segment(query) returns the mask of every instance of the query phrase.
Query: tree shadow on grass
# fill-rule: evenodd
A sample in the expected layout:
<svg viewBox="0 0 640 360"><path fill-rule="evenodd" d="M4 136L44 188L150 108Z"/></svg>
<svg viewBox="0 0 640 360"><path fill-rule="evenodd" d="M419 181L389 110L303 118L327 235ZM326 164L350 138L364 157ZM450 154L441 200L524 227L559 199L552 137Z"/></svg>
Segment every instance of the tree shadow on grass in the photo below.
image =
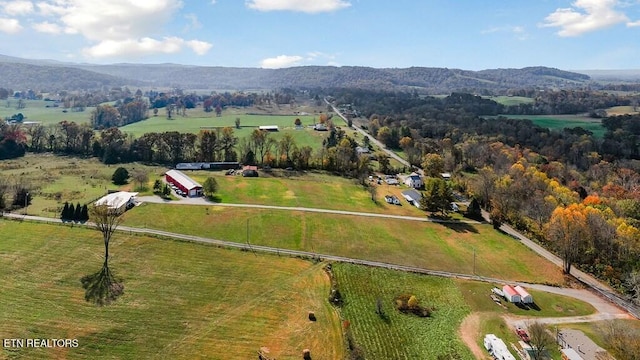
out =
<svg viewBox="0 0 640 360"><path fill-rule="evenodd" d="M475 226L471 224L462 222L441 222L440 224L458 233L478 233L478 231Z"/></svg>
<svg viewBox="0 0 640 360"><path fill-rule="evenodd" d="M93 274L87 275L81 278L82 285L85 290L85 300L100 306L108 305L115 301L120 296L124 293L124 286L121 281L110 270L106 262L105 262L101 270Z"/></svg>

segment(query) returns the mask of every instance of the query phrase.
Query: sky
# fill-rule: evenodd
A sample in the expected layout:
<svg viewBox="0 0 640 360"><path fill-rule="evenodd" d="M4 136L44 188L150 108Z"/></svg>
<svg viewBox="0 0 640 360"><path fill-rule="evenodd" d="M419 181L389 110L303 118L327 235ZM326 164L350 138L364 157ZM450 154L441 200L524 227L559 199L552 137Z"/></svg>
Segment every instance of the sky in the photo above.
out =
<svg viewBox="0 0 640 360"><path fill-rule="evenodd" d="M366 66L378 68L443 67L470 70L547 66L567 70L622 69L640 69L640 0L292 0L0 0L0 54L25 58L102 64L123 63L168 63L209 66L280 68L305 65Z"/></svg>

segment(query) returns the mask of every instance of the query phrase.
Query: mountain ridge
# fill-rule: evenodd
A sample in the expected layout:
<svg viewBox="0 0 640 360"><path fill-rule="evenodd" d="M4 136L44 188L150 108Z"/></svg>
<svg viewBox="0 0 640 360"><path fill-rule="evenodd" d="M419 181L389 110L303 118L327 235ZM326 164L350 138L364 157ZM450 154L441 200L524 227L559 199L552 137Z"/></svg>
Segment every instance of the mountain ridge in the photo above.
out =
<svg viewBox="0 0 640 360"><path fill-rule="evenodd" d="M0 87L19 89L27 88L52 91L61 90L74 90L121 86L219 90L266 90L284 88L320 88L343 87L367 88L374 87L386 90L415 90L422 93L433 94L460 91L478 92L485 90L500 92L515 88L562 88L583 86L593 81L589 75L541 66L526 67L521 69L509 68L488 69L477 71L452 68L425 67L393 68L376 68L364 66L301 66L277 69L187 65L167 63L163 64L146 64L124 63L102 65L96 64L59 62L54 60L33 60L0 55Z"/></svg>

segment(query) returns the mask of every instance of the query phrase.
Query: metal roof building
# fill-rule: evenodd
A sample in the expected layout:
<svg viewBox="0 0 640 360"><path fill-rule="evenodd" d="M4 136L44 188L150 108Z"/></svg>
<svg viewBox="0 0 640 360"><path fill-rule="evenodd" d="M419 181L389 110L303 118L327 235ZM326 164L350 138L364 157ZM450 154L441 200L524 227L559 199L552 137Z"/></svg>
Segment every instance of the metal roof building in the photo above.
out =
<svg viewBox="0 0 640 360"><path fill-rule="evenodd" d="M202 195L202 185L201 185L180 171L178 170L170 170L165 173L165 178L168 183L172 184L177 187L184 192L190 197L196 197Z"/></svg>

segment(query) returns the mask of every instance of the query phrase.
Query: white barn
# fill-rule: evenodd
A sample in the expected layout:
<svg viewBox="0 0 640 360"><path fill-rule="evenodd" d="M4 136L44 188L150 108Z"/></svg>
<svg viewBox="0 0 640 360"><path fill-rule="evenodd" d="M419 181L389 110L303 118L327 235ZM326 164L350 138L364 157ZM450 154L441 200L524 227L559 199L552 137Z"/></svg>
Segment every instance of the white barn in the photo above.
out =
<svg viewBox="0 0 640 360"><path fill-rule="evenodd" d="M512 303L517 303L522 302L521 297L518 293L513 287L509 285L504 285L502 291L504 296L506 300Z"/></svg>
<svg viewBox="0 0 640 360"><path fill-rule="evenodd" d="M132 192L121 191L117 192L111 193L97 200L95 203L96 206L106 205L110 209L120 213L124 212L128 208L135 205L136 197L139 194L136 192Z"/></svg>
<svg viewBox="0 0 640 360"><path fill-rule="evenodd" d="M530 304L534 302L532 296L522 287L518 285L514 287L514 290L519 294L521 298L521 302L528 304Z"/></svg>

